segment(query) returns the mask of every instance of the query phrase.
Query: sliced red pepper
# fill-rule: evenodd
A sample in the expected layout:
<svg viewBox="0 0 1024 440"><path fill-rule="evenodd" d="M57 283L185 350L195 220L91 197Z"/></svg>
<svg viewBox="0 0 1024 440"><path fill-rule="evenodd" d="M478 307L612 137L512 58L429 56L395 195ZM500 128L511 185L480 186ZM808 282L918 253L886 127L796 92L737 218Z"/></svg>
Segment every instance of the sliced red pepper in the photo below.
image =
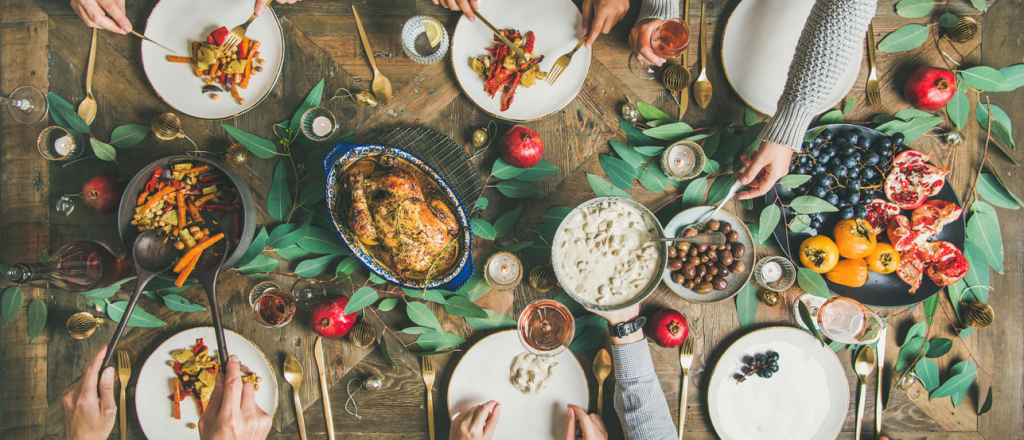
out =
<svg viewBox="0 0 1024 440"><path fill-rule="evenodd" d="M532 59L528 62L521 65L518 70L525 73L527 71L535 65L539 64L543 60L544 56L542 55Z"/></svg>
<svg viewBox="0 0 1024 440"><path fill-rule="evenodd" d="M500 110L505 111L509 108L512 102L516 89L518 86L522 77L522 73L517 71L513 80L505 93L502 97Z"/></svg>
<svg viewBox="0 0 1024 440"><path fill-rule="evenodd" d="M499 68L499 70L495 75L493 79L488 80L485 84L484 91L491 94L491 98L506 84L513 79L515 73L518 73L514 70Z"/></svg>
<svg viewBox="0 0 1024 440"><path fill-rule="evenodd" d="M213 44L222 45L229 32L227 28L222 26L222 27L211 32L210 36L213 40Z"/></svg>
<svg viewBox="0 0 1024 440"><path fill-rule="evenodd" d="M208 35L207 38L207 43L212 44L216 44L214 40L211 36Z"/></svg>
<svg viewBox="0 0 1024 440"><path fill-rule="evenodd" d="M160 176L163 172L163 169L158 167L154 171L151 178L145 186L145 192L152 192L156 189L156 185Z"/></svg>
<svg viewBox="0 0 1024 440"><path fill-rule="evenodd" d="M178 180L174 180L170 183L177 189L181 189L181 182Z"/></svg>
<svg viewBox="0 0 1024 440"><path fill-rule="evenodd" d="M527 54L532 54L534 49L535 35L533 31L528 31L525 36L524 46L522 50Z"/></svg>

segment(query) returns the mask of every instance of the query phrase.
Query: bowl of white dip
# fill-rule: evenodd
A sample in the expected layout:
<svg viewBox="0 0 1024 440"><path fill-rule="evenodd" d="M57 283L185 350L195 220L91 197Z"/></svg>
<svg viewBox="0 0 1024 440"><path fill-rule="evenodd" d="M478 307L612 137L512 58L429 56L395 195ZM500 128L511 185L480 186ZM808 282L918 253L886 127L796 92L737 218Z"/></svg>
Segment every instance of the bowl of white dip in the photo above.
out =
<svg viewBox="0 0 1024 440"><path fill-rule="evenodd" d="M649 241L636 234L636 230L644 231L652 238L664 237L663 228L653 214L642 205L630 199L619 197L599 197L580 204L563 219L554 235L552 250L552 263L557 280L564 290L575 300L586 307L604 311L624 309L642 301L658 287L663 269L667 263L667 246L665 242Z"/></svg>

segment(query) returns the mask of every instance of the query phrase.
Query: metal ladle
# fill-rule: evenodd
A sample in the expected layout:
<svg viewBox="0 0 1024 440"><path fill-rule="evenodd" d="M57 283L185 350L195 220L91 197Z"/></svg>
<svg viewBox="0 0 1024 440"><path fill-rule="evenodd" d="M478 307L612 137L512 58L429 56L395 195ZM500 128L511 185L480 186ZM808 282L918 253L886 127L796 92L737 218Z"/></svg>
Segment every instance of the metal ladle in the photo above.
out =
<svg viewBox="0 0 1024 440"><path fill-rule="evenodd" d="M224 237L203 251L194 268L193 275L203 287L207 295L209 301L217 339L219 357L222 365L227 361L228 357L217 297L216 284L219 274L227 256L228 246L228 238ZM215 222L198 222L185 226L189 228L195 226L201 229L207 229L209 233L207 236L212 237L223 231Z"/></svg>
<svg viewBox="0 0 1024 440"><path fill-rule="evenodd" d="M145 287L157 274L168 269L173 265L179 254L168 237L162 230L155 229L142 232L135 240L133 244L132 253L137 280L136 288L127 305L114 334L108 346L100 371L108 366L116 346L119 341L135 307L136 303Z"/></svg>
<svg viewBox="0 0 1024 440"><path fill-rule="evenodd" d="M714 232L710 231L701 233L688 237L653 237L648 233L636 228L627 228L625 232L636 237L639 242L644 243L651 241L658 242L686 242L695 245L720 246L726 244L727 238L725 234L717 231Z"/></svg>

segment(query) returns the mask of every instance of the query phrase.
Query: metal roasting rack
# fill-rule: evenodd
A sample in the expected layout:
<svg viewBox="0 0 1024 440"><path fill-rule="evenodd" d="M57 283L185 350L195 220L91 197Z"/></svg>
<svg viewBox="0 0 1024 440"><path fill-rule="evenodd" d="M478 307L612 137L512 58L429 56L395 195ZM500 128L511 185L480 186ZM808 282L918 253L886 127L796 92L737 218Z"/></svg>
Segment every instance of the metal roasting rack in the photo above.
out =
<svg viewBox="0 0 1024 440"><path fill-rule="evenodd" d="M433 130L421 127L404 127L390 130L380 134L372 139L371 143L393 146L407 150L415 154L437 169L453 187L467 210L471 215L475 210L475 205L483 189L483 185L480 176L471 160L471 156L446 135Z"/></svg>

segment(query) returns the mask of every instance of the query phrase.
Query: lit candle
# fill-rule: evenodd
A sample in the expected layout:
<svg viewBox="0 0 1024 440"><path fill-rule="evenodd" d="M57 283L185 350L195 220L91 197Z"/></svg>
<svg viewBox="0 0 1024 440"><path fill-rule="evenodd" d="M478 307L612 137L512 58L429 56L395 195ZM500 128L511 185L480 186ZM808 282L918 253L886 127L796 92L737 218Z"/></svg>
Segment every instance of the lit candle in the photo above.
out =
<svg viewBox="0 0 1024 440"><path fill-rule="evenodd" d="M503 290L510 290L517 286L521 279L522 275L522 269L520 261L512 254L506 252L502 252L494 255L487 261L485 269L485 279L492 288Z"/></svg>
<svg viewBox="0 0 1024 440"><path fill-rule="evenodd" d="M65 135L55 141L54 147L54 151L60 156L65 156L71 152L73 145L73 141L70 136Z"/></svg>
<svg viewBox="0 0 1024 440"><path fill-rule="evenodd" d="M762 266L761 274L761 278L763 282L767 284L772 283L781 279L782 275L782 268L780 264L774 261L769 261Z"/></svg>
<svg viewBox="0 0 1024 440"><path fill-rule="evenodd" d="M319 116L314 119L312 123L312 129L313 133L317 136L325 136L333 130L333 126L329 118L325 116Z"/></svg>
<svg viewBox="0 0 1024 440"><path fill-rule="evenodd" d="M690 172L693 169L695 161L695 156L691 149L684 145L677 145L669 150L668 164L671 171L678 176L683 176Z"/></svg>

